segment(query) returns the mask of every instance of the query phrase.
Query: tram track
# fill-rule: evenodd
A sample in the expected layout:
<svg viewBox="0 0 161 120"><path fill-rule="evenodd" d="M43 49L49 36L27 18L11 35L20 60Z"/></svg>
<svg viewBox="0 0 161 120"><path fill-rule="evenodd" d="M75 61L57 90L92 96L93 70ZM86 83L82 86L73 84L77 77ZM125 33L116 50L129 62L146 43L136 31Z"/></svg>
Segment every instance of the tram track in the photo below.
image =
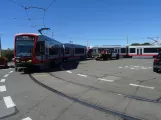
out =
<svg viewBox="0 0 161 120"><path fill-rule="evenodd" d="M68 98L68 99L74 101L72 102L76 102L80 104L85 106L90 107L97 110L108 114L112 114L112 115L120 117L124 120L146 120L146 119L135 116L132 116L128 114L124 113L114 110L111 109L103 106L99 106L101 105L91 103L91 102L76 98L77 97L73 97L62 92L48 86L42 83L35 78L34 78L32 74L29 74L29 76L34 82L47 89L63 97Z"/></svg>
<svg viewBox="0 0 161 120"><path fill-rule="evenodd" d="M49 72L48 73L49 75L62 81L64 81L72 84L82 86L80 87L90 88L94 90L105 92L111 93L117 95L121 95L125 97L126 98L135 99L136 100L148 102L156 103L161 104L160 100L159 102L160 99L157 99L153 100L155 99L150 99L143 97L132 95L119 92L112 91L110 90L106 91L103 89L96 87L83 84L71 81L64 79L60 77L56 76L53 74Z"/></svg>
<svg viewBox="0 0 161 120"><path fill-rule="evenodd" d="M144 118L142 118L135 116L130 115L126 113L126 111L127 107L126 107L124 112L122 112L108 108L108 107L101 106L95 103L92 103L88 101L82 99L75 96L71 96L63 92L50 87L42 83L38 80L31 74L29 74L29 77L35 82L41 86L61 96L67 98L72 101L75 102L80 103L78 104L84 105L108 114L113 114L111 115L117 116L123 119L124 120L147 120ZM132 99L131 100L129 104L131 104L131 101L134 100L143 101L153 103L161 104L160 99L161 98L155 99L157 100L151 99L149 99L144 97L133 95L126 94L124 93L116 92L114 91L101 89L101 88L90 85L83 84L78 82L68 80L64 78L61 78L61 77L54 74L53 71L48 71L44 72L46 73L53 77L53 78L57 78L57 80L59 80L69 83L80 86L86 88L88 88L88 90L94 90L98 91L111 93L116 95L120 95L126 98ZM150 78L152 79L144 80L137 80L140 82L145 82L149 80L153 80L156 78ZM65 71L65 69L61 67L63 66L61 64L60 71ZM113 75L111 74L107 74L106 76ZM86 91L82 93L84 94Z"/></svg>

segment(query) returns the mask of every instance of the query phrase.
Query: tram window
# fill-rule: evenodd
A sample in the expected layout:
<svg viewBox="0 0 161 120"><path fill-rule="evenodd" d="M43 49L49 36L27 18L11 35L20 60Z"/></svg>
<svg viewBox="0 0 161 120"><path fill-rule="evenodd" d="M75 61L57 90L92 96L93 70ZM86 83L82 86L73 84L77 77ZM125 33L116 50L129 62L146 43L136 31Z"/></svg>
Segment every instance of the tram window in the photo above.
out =
<svg viewBox="0 0 161 120"><path fill-rule="evenodd" d="M65 47L65 54L69 54L70 53L70 49L67 47Z"/></svg>
<svg viewBox="0 0 161 120"><path fill-rule="evenodd" d="M61 54L64 54L64 50L62 46L61 49Z"/></svg>
<svg viewBox="0 0 161 120"><path fill-rule="evenodd" d="M54 47L53 52L54 55L57 55L59 52L59 47Z"/></svg>
<svg viewBox="0 0 161 120"><path fill-rule="evenodd" d="M55 46L52 46L49 50L49 55L57 55L59 52L59 47Z"/></svg>
<svg viewBox="0 0 161 120"><path fill-rule="evenodd" d="M41 55L41 51L43 55L45 50L44 42L43 41L39 41L38 43L37 41L35 54L36 56L40 56Z"/></svg>
<svg viewBox="0 0 161 120"><path fill-rule="evenodd" d="M144 48L144 53L157 53L158 52L158 48Z"/></svg>
<svg viewBox="0 0 161 120"><path fill-rule="evenodd" d="M49 47L49 55L54 55L54 52L52 51L54 51L52 46L50 49Z"/></svg>
<svg viewBox="0 0 161 120"><path fill-rule="evenodd" d="M130 53L135 53L135 48L130 48Z"/></svg>
<svg viewBox="0 0 161 120"><path fill-rule="evenodd" d="M121 48L121 53L126 53L126 48Z"/></svg>
<svg viewBox="0 0 161 120"><path fill-rule="evenodd" d="M75 54L84 54L84 48L75 48Z"/></svg>

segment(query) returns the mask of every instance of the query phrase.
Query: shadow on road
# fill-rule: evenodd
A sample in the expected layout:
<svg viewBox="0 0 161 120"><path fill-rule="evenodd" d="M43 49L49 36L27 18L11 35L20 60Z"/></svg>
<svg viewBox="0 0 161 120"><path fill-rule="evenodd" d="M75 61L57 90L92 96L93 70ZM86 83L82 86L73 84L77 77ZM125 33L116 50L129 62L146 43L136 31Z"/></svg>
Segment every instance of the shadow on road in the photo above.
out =
<svg viewBox="0 0 161 120"><path fill-rule="evenodd" d="M39 73L43 73L54 72L68 70L77 69L78 65L79 65L79 61L65 61L67 62L63 62L62 64L54 66L53 68L45 69L42 70L38 69L32 69L25 71L20 72L20 74L28 74Z"/></svg>

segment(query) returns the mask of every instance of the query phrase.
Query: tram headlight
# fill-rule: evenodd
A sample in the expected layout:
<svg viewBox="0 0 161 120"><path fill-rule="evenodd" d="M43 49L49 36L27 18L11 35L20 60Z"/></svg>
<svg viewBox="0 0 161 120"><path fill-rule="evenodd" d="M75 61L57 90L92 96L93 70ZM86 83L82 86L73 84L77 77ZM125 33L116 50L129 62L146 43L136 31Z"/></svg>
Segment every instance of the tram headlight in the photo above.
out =
<svg viewBox="0 0 161 120"><path fill-rule="evenodd" d="M33 61L31 60L26 61L30 63Z"/></svg>

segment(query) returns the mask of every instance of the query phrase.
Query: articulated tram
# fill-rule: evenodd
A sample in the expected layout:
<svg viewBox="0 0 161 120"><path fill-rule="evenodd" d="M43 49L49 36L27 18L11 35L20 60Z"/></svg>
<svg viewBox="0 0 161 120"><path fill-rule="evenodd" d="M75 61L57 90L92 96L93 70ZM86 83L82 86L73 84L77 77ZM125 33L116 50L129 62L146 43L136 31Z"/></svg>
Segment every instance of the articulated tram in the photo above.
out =
<svg viewBox="0 0 161 120"><path fill-rule="evenodd" d="M114 53L116 53L123 57L133 57L137 56L146 57L151 57L151 58L155 57L158 53L160 50L161 52L161 45L155 46L150 45L148 46L99 46L93 47L89 49L87 54L90 58L91 56L92 51L95 51L96 49L103 48L110 49L114 51L116 52Z"/></svg>
<svg viewBox="0 0 161 120"><path fill-rule="evenodd" d="M65 60L74 59L85 59L86 57L86 50L87 50L86 46L73 44L66 43L64 44L58 41L41 34L27 33L22 33L15 35L14 50L14 56L15 70L17 71L18 68L29 68L33 67L46 68L50 67L56 64L58 64Z"/></svg>

